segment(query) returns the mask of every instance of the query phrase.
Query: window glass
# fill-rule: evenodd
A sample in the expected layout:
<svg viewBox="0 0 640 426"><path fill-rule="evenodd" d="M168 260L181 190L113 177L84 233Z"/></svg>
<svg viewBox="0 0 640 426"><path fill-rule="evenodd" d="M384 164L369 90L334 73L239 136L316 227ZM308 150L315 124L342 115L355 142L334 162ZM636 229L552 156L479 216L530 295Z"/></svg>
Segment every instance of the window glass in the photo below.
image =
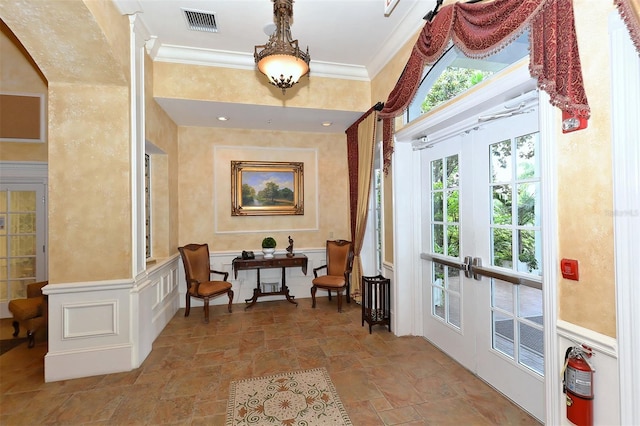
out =
<svg viewBox="0 0 640 426"><path fill-rule="evenodd" d="M529 51L528 30L518 38L498 52L486 58L479 59L469 58L452 45L448 48L440 59L434 64L425 68L422 80L414 98L407 109L405 120L409 122L456 97L477 84L487 80L507 67L528 55Z"/></svg>

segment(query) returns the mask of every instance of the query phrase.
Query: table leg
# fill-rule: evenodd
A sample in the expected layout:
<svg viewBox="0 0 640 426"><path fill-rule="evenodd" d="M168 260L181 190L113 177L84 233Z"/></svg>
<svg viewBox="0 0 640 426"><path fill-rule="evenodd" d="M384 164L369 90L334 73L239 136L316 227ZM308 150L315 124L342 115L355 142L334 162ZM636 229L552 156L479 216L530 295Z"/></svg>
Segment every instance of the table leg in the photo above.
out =
<svg viewBox="0 0 640 426"><path fill-rule="evenodd" d="M245 311L246 310L254 305L257 301L258 297L260 297L262 293L261 291L260 282L260 269L256 269L257 273L257 282L256 286L253 291L253 297L249 299L245 299L245 303L250 303L249 305L245 307Z"/></svg>
<svg viewBox="0 0 640 426"><path fill-rule="evenodd" d="M282 286L281 291L286 297L287 301L296 305L297 307L298 303L294 300L295 296L290 295L288 287L286 285L286 269L284 266L282 269Z"/></svg>

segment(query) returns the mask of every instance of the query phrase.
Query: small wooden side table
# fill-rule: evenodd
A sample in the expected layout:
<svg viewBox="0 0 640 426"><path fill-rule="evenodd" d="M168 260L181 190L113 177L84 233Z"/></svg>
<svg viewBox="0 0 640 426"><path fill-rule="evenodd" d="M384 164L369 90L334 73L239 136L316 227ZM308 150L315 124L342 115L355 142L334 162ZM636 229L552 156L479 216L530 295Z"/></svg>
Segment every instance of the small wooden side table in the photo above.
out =
<svg viewBox="0 0 640 426"><path fill-rule="evenodd" d="M307 274L308 257L303 254L296 254L290 258L284 254L277 254L272 258L267 259L262 255L256 254L255 259L243 259L239 256L232 261L233 266L234 276L237 280L238 271L255 269L257 272L257 283L254 289L252 298L244 300L250 305L245 307L245 310L253 306L261 296L276 295L284 295L289 302L297 305L298 303L294 300L295 296L291 296L286 285L286 268L295 267L301 267L304 274ZM277 291L262 291L260 276L260 269L282 268L281 281L281 288Z"/></svg>
<svg viewBox="0 0 640 426"><path fill-rule="evenodd" d="M372 333L372 325L387 325L389 333L391 330L390 301L390 279L386 278L381 275L376 276L362 276L362 327L366 321L369 325L369 332Z"/></svg>

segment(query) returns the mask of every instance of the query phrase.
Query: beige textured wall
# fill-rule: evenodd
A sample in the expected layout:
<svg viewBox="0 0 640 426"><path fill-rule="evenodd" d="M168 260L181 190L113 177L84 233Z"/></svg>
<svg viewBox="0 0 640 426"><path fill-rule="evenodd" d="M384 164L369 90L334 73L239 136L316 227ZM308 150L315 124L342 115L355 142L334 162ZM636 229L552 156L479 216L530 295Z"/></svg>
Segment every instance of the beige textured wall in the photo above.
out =
<svg viewBox="0 0 640 426"><path fill-rule="evenodd" d="M349 239L348 186L345 134L298 133L294 132L268 132L251 130L179 127L179 173L180 245L195 242L208 242L212 251L259 249L262 239L267 233L277 239L279 250L287 247L287 236L291 235L297 248L321 248L329 237ZM305 194L305 216L263 216L231 217L230 158L236 153L247 157L233 159L241 161L296 161L305 160L305 186L317 182L317 196L312 186ZM317 221L318 228L308 230L310 223L314 228ZM313 156L317 161L317 166L311 163Z"/></svg>
<svg viewBox="0 0 640 426"><path fill-rule="evenodd" d="M88 2L92 10L82 1L48 2L27 0L20 2L0 2L0 16L21 41L49 83L48 123L49 211L49 283L104 280L131 277L131 222L129 144L129 94L127 82L128 74L123 72L127 65L119 61L128 57L128 18L116 13L114 3L105 1Z"/></svg>
<svg viewBox="0 0 640 426"><path fill-rule="evenodd" d="M612 2L595 2L588 0L574 0L576 27L586 91L592 113L587 129L565 135L558 135L556 152L558 164L558 258L578 259L580 269L580 281L571 281L560 278L558 285L559 297L559 318L612 337L616 335L614 257L613 238L613 208L611 156L610 83L608 20L609 13L614 10Z"/></svg>
<svg viewBox="0 0 640 426"><path fill-rule="evenodd" d="M50 159L49 164L49 279L54 282L97 281L131 276L131 224L128 115L128 88L123 86L100 86L50 83L49 90L50 137L49 142Z"/></svg>
<svg viewBox="0 0 640 426"><path fill-rule="evenodd" d="M305 107L331 110L366 111L372 106L369 82L323 78L321 77L304 78L283 96L280 89L265 83L263 76L257 70L253 71L160 62L154 65L154 96L181 99L213 100L223 102L295 107ZM349 92L349 96L343 95Z"/></svg>
<svg viewBox="0 0 640 426"><path fill-rule="evenodd" d="M146 140L163 152L152 155L152 249L152 255L154 259L164 258L177 253L179 228L178 203L178 150L177 135L178 129L175 124L153 98L153 69L155 65L151 60L149 56L145 54L145 98L146 120L145 126Z"/></svg>
<svg viewBox="0 0 640 426"><path fill-rule="evenodd" d="M6 25L0 20L0 91L5 92L39 94L44 94L46 103L47 83L44 77L37 69L20 43ZM45 143L9 142L0 142L0 161L30 161L47 162L47 145L45 132ZM45 116L45 126L47 120Z"/></svg>

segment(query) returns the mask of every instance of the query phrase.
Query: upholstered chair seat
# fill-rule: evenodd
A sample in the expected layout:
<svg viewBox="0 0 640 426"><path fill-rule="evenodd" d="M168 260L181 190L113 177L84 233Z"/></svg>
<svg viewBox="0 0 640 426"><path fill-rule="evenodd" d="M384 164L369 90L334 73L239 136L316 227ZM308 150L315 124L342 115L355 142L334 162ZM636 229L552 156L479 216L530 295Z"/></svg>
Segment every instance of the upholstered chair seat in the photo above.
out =
<svg viewBox="0 0 640 426"><path fill-rule="evenodd" d="M193 284L190 286L189 291L190 295L195 296L210 297L220 293L225 293L232 288L231 283L224 281L206 281L199 284L200 285Z"/></svg>
<svg viewBox="0 0 640 426"><path fill-rule="evenodd" d="M331 292L335 291L337 295L337 304L338 312L342 312L342 293L346 290L347 303L350 303L350 277L353 259L352 242L344 240L326 241L326 264L314 269L314 278L312 282L311 294L312 298L312 307L316 308L316 293L318 288L323 289L328 291L328 297L331 301ZM326 275L318 275L318 271L326 269Z"/></svg>
<svg viewBox="0 0 640 426"><path fill-rule="evenodd" d="M47 326L48 312L48 307L46 297L42 292L42 288L48 284L48 280L27 285L27 298L11 300L8 305L9 310L13 316L14 337L19 336L20 326L21 322L27 329L28 347L31 348L35 345L35 335L36 331Z"/></svg>
<svg viewBox="0 0 640 426"><path fill-rule="evenodd" d="M190 313L190 301L192 297L202 299L204 303L204 309L205 323L209 323L209 302L211 298L226 294L229 300L228 307L228 312L232 312L232 303L234 294L231 283L227 282L228 272L217 271L210 268L210 258L209 249L207 244L190 244L178 248L184 265L186 282L187 286L185 309L185 317L188 317ZM223 276L221 280L211 280L211 274L215 274Z"/></svg>

